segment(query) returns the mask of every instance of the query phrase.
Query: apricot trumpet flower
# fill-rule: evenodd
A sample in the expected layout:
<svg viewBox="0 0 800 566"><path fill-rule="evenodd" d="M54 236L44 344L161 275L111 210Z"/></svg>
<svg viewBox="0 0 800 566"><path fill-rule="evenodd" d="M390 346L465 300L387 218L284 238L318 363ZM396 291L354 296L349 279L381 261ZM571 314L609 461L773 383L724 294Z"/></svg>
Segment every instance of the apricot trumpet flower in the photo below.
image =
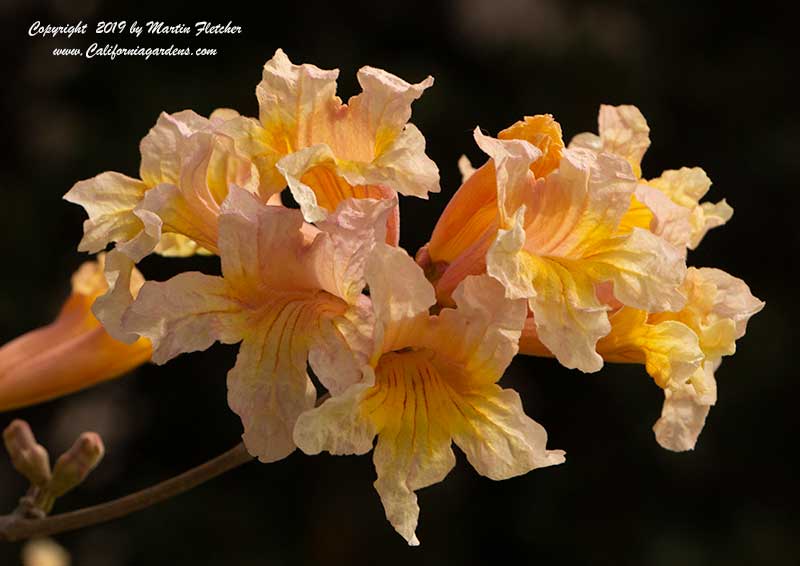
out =
<svg viewBox="0 0 800 566"><path fill-rule="evenodd" d="M53 323L22 335L0 348L0 412L43 402L119 376L148 361L151 355L150 342L145 338L140 338L130 345L112 339L91 312L92 303L107 287L103 272L104 255L100 255L97 261L85 262L72 276L72 292ZM143 280L136 270L133 274L132 292L136 294Z"/></svg>

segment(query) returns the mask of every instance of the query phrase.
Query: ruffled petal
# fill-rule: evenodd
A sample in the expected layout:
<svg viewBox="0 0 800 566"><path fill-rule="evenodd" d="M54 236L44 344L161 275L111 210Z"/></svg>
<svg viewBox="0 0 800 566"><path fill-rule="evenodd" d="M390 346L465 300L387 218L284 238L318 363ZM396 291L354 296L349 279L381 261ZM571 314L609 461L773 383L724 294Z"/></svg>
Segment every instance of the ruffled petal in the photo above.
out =
<svg viewBox="0 0 800 566"><path fill-rule="evenodd" d="M500 226L508 227L512 217L520 207L526 204L534 178L530 168L542 155L542 150L525 140L518 139L500 140L483 135L478 127L473 132L475 141L481 149L491 157L494 165L496 194L494 195L499 207Z"/></svg>
<svg viewBox="0 0 800 566"><path fill-rule="evenodd" d="M126 255L115 249L108 253L105 260L105 276L107 283L107 291L95 300L92 309L93 313L103 325L105 329L114 339L129 344L133 343L139 338L139 334L126 328L123 323L123 315L134 300L144 283L144 278L135 268L133 260Z"/></svg>
<svg viewBox="0 0 800 566"><path fill-rule="evenodd" d="M370 291L377 324L388 332L394 328L399 332L400 323L415 319L421 315L427 316L428 310L436 301L433 288L424 275L423 271L403 249L377 243L366 264L365 277ZM384 339L390 341L388 334Z"/></svg>
<svg viewBox="0 0 800 566"><path fill-rule="evenodd" d="M518 350L518 342L527 312L526 300L513 300L505 298L505 289L499 282L487 275L467 277L452 294L457 308L446 308L433 320L425 338L428 347L453 363L463 367L472 386L495 383L501 376Z"/></svg>
<svg viewBox="0 0 800 566"><path fill-rule="evenodd" d="M374 424L361 410L361 403L373 383L368 382L352 386L341 395L329 398L318 407L305 412L299 416L294 429L294 443L306 454L315 455L325 450L334 455L362 455L368 453L373 447L373 442L377 432Z"/></svg>
<svg viewBox="0 0 800 566"><path fill-rule="evenodd" d="M152 188L159 184L164 183L177 184L180 178L181 164L180 147L181 141L198 131L204 130L210 127L211 122L207 119L190 110L171 114L161 113L156 124L142 140L140 144L140 150L142 158L140 168L140 177L147 186Z"/></svg>
<svg viewBox="0 0 800 566"><path fill-rule="evenodd" d="M711 181L703 170L698 167L690 168L684 167L678 170L665 170L660 177L650 180L647 184L662 192L674 202L687 210L690 216L691 230L689 241L689 249L695 249L708 231L713 228L724 224L733 216L733 210L724 199L717 204L699 202L708 191L711 185Z"/></svg>
<svg viewBox="0 0 800 566"><path fill-rule="evenodd" d="M63 196L66 201L83 206L89 217L84 223L84 235L78 247L79 251L94 253L101 251L111 242L126 242L137 236L142 231L142 222L133 212L142 199L148 187L143 182L115 172L106 172L90 179L78 182Z"/></svg>
<svg viewBox="0 0 800 566"><path fill-rule="evenodd" d="M641 161L650 144L649 134L650 130L644 117L637 107L630 105L611 106L607 105L601 105L598 118L599 133L603 146L603 150L625 158L631 165L637 178L641 178Z"/></svg>
<svg viewBox="0 0 800 566"><path fill-rule="evenodd" d="M125 313L121 324L130 334L148 337L154 345L153 359L155 363L162 364L182 353L205 350L217 341L224 343L235 343L242 339L242 327L245 315L242 306L224 279L195 272L188 272L180 274L165 282L147 282L142 288L136 300Z"/></svg>
<svg viewBox="0 0 800 566"><path fill-rule="evenodd" d="M663 448L677 452L693 450L704 425L711 406L716 403L716 383L714 379L714 372L718 364L707 362L697 372L703 375L702 379L705 383L704 393L700 394L692 384L681 384L664 390L665 398L661 416L653 427L657 441Z"/></svg>
<svg viewBox="0 0 800 566"><path fill-rule="evenodd" d="M704 358L697 335L687 325L674 321L664 321L657 324L647 323L647 312L625 307L610 316L611 332L597 343L597 350L605 361L624 363L644 363L648 373L660 387L665 388L676 385L685 384L702 365Z"/></svg>
<svg viewBox="0 0 800 566"><path fill-rule="evenodd" d="M614 296L625 305L652 312L667 311L676 311L684 306L686 299L680 288L686 274L685 258L682 252L662 239L649 232L635 227L628 236L610 239L593 249L591 254L584 257L583 262L587 271L597 281L614 281Z"/></svg>
<svg viewBox="0 0 800 566"><path fill-rule="evenodd" d="M234 368L228 374L228 402L232 410L240 416L244 429L243 440L249 452L263 462L272 462L283 458L294 450L293 431L295 423L300 414L313 407L316 399L316 390L306 372L309 344L313 340L319 320L331 307L329 298L317 295L279 295L252 313ZM334 299L333 308L339 308Z"/></svg>
<svg viewBox="0 0 800 566"><path fill-rule="evenodd" d="M492 384L483 389L464 394L456 401L463 421L453 436L453 440L466 454L469 462L480 474L495 480L501 480L524 474L534 469L559 464L565 461L564 450L546 450L547 434L544 428L524 413L519 395L515 391Z"/></svg>

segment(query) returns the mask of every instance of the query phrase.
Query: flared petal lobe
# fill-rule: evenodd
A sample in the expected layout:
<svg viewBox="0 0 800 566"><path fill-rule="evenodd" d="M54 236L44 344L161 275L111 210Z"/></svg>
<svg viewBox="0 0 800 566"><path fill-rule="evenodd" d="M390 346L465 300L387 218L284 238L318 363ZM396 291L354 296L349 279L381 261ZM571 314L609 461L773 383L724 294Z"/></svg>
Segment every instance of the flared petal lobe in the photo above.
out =
<svg viewBox="0 0 800 566"><path fill-rule="evenodd" d="M456 442L478 472L494 479L503 479L564 461L563 452L546 450L546 433L542 427L524 415L518 394L495 385L514 355L526 311L525 302L506 299L502 286L486 275L467 278L454 294L456 309L447 308L433 316L426 311L434 301L433 290L419 267L401 250L378 245L365 271L376 313L377 350L365 372L364 381L301 416L295 428L295 442L309 455L325 450L336 454L367 453L378 436L373 457L378 477L375 484L390 523L412 546L419 543L415 533L419 512L415 491L442 480L456 463L451 444ZM385 267L391 266L396 276L385 276Z"/></svg>
<svg viewBox="0 0 800 566"><path fill-rule="evenodd" d="M55 321L49 325L21 336L0 348L0 410L9 410L49 400L119 376L150 360L151 350L149 340L142 338L129 345L112 339L92 314L91 307L97 296L104 292L106 285L103 275L103 255L96 261L84 263L72 277L72 292ZM134 271L133 293L141 276Z"/></svg>

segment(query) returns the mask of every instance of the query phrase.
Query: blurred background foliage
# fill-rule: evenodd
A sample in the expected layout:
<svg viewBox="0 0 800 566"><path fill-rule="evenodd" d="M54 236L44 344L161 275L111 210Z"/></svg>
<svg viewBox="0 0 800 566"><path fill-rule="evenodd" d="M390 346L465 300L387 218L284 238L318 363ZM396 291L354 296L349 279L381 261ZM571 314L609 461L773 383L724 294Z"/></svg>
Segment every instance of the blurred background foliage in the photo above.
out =
<svg viewBox="0 0 800 566"><path fill-rule="evenodd" d="M719 398L694 453L673 454L658 448L650 428L660 413L662 394L640 367L608 366L595 376L568 371L551 360L516 358L504 381L521 392L527 412L549 430L551 447L567 450L567 464L498 483L478 476L462 458L445 482L420 492L422 548L408 549L383 518L370 458L295 455L275 465L251 464L178 498L122 520L58 537L78 566L316 564L485 564L513 558L523 563L644 565L795 564L800 552L796 450L797 424L793 331L797 282L790 274L798 250L797 219L800 136L794 67L795 21L770 1L749 4L556 0L469 0L348 3L325 1L193 4L146 0L90 0L85 2L5 0L0 5L4 61L2 161L0 342L51 321L67 294L70 274L86 258L74 250L81 235L82 210L59 200L74 182L105 170L138 173L138 142L162 112L191 108L205 115L221 105L254 116L261 65L281 46L294 61L342 69L339 93L344 99L358 91L354 72L365 63L384 68L412 82L433 74L437 83L415 104L413 119L427 137L428 152L440 166L443 192L427 201L402 200L402 242L411 253L426 242L435 221L460 182L455 162L462 153L481 163L470 133L477 124L492 134L527 114L552 113L562 124L566 139L581 131L595 131L599 103L636 103L650 122L653 144L644 161L645 177L685 165L702 165L714 182L709 199L727 198L737 211L729 226L712 231L689 261L696 266L716 266L746 280L768 307L754 319L734 358L727 358L718 373ZM216 455L239 441L240 423L226 406L225 373L233 363L235 348L217 346L206 352L182 356L163 367L147 366L124 378L36 408L0 415L0 427L19 416L29 420L45 446L60 454L83 429L100 431L108 448L106 460L84 486L58 503L58 510L67 510L116 497L169 477ZM240 37L94 37L98 20L189 22L206 20L243 26ZM93 41L135 45L215 47L217 57L86 59L50 56L54 47L86 47ZM140 266L148 277L159 280L185 269L217 270L214 259L166 260L151 256ZM27 29L34 20L52 24L89 22L89 35L67 39L28 38ZM0 510L11 510L25 486L0 457ZM21 544L0 545L1 565L19 565Z"/></svg>

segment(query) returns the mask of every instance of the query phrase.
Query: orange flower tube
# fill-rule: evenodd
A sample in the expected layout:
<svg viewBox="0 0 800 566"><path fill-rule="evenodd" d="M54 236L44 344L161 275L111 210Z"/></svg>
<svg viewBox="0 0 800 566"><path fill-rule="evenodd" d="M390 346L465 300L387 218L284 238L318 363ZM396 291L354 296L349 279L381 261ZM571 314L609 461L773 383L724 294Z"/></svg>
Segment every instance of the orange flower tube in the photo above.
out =
<svg viewBox="0 0 800 566"><path fill-rule="evenodd" d="M91 312L93 301L108 288L103 275L103 255L98 260L84 263L72 277L72 293L63 306L56 320L50 324L22 335L0 348L0 412L31 405L59 397L119 376L149 360L151 356L151 346L147 339L141 338L132 344L125 344L110 337ZM138 291L140 275L133 278L132 293Z"/></svg>

